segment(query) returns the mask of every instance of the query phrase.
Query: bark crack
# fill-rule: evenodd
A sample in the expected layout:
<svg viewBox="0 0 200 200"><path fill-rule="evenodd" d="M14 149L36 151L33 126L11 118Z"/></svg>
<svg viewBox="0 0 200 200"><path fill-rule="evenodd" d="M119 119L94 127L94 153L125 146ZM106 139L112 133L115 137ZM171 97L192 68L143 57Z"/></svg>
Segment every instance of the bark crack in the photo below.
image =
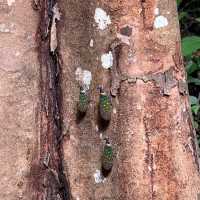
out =
<svg viewBox="0 0 200 200"><path fill-rule="evenodd" d="M145 12L145 4L146 0L140 0L141 8L141 13L143 25L144 30L145 28L145 23L146 19Z"/></svg>
<svg viewBox="0 0 200 200"><path fill-rule="evenodd" d="M149 200L154 200L154 157L152 153L151 152L151 142L149 136L149 132L147 130L147 120L144 116L145 135L145 140L147 148L146 155L146 162L148 166L147 168L149 176L150 182L150 195L151 199Z"/></svg>
<svg viewBox="0 0 200 200"><path fill-rule="evenodd" d="M62 106L62 92L60 83L61 69L59 56L60 57L57 46L57 41L56 41L52 52L51 43L51 38L58 40L55 33L56 29L55 7L55 5L57 9L57 4L56 0L44 0L41 5L41 19L39 29L39 57L41 77L40 83L41 99L41 104L40 139L41 142L40 147L40 157L37 163L40 176L39 181L37 176L33 177L33 181L37 182L38 184L34 190L36 194L33 195L35 200L41 199L50 200L67 200L71 199L70 191L69 187L69 183L64 173L63 164L63 157L62 142L59 141L62 136L62 114L61 110ZM49 32L52 30L53 25L54 31ZM53 32L54 36L51 35Z"/></svg>
<svg viewBox="0 0 200 200"><path fill-rule="evenodd" d="M191 130L189 139L188 144L191 150L192 155L194 159L195 164L196 164L198 172L200 173L200 156L199 151L200 153L199 146L197 140L196 132L194 127L193 122L191 110L187 108L186 112L187 112L189 127L190 125L190 130Z"/></svg>

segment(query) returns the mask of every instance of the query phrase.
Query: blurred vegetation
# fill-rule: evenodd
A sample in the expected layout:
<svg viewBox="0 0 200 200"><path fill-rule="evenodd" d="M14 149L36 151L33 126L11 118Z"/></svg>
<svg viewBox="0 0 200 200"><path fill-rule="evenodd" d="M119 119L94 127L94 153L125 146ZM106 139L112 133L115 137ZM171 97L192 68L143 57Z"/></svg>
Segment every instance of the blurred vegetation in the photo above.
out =
<svg viewBox="0 0 200 200"><path fill-rule="evenodd" d="M178 9L179 13L179 18L181 30L182 42L182 52L184 57L185 67L186 67L188 84L190 96L190 100L193 117L194 121L194 125L196 129L198 138L199 146L200 144L200 102L199 104L200 98L200 0L177 0Z"/></svg>

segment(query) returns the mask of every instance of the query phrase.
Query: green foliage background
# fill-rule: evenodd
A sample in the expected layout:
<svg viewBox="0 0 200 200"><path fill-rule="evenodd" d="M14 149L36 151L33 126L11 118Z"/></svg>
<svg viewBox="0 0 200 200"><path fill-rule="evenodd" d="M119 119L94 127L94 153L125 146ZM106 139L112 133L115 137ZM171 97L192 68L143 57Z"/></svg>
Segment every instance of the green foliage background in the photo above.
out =
<svg viewBox="0 0 200 200"><path fill-rule="evenodd" d="M177 0L177 4L179 13L179 18L181 30L182 42L182 51L184 58L185 65L187 73L187 78L190 96L190 100L193 117L194 121L194 125L196 129L198 138L199 146L200 144L200 102L199 104L200 98L200 0Z"/></svg>

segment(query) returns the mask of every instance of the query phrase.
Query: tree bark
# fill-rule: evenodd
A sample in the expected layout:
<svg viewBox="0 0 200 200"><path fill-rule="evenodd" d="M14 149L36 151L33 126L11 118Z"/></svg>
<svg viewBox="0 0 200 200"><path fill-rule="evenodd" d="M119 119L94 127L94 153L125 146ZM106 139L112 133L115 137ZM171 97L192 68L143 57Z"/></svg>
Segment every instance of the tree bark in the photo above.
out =
<svg viewBox="0 0 200 200"><path fill-rule="evenodd" d="M34 0L33 5L39 11L33 11L31 2L13 1L3 1L0 5L2 16L0 27L1 41L0 90L1 96L0 115L1 149L0 158L1 171L0 198L6 200L22 199L43 200L66 200L70 199L99 200L131 200L135 199L152 200L195 200L200 192L199 159L195 133L192 123L185 73L180 50L180 35L175 0L140 0L134 1L126 0L122 1L90 0L50 0L38 1ZM92 81L90 85L90 102L85 116L80 116L77 111L77 104L79 97L80 81L86 72L92 74ZM97 88L101 84L107 93L112 93L112 114L110 123L105 124L100 118L98 110L99 100L99 92ZM109 138L114 150L114 159L112 171L106 178L98 174L101 170L101 160L105 136ZM103 9L105 13L110 16L110 23L107 17L103 23L107 28L101 30L95 20L95 11L98 7ZM109 70L102 67L102 55L110 52L114 60L112 66ZM86 70L78 77L77 70Z"/></svg>
<svg viewBox="0 0 200 200"><path fill-rule="evenodd" d="M37 57L37 46L35 36L38 24L38 16L31 7L31 1L10 1L0 1L0 53L0 107L0 143L1 148L0 155L0 174L1 178L0 183L0 199L8 200L21 199L30 199L30 195L25 192L28 184L31 165L31 161L34 155L34 150L40 134L36 121L37 111L37 107L39 103L38 93L39 67L39 63Z"/></svg>

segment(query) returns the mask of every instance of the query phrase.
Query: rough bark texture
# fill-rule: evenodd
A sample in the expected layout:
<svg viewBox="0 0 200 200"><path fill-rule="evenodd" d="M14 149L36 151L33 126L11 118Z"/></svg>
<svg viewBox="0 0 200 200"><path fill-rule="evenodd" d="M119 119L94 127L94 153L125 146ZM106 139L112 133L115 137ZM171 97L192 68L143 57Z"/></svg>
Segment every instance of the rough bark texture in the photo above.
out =
<svg viewBox="0 0 200 200"><path fill-rule="evenodd" d="M0 69L0 149L1 147L0 156L0 199L8 200L21 199L30 199L30 195L25 193L29 178L32 157L34 156L34 152L33 152L39 136L39 132L36 121L37 111L38 97L39 63L37 57L37 46L35 40L35 34L38 24L38 15L32 10L30 1L21 1L13 2L4 0L0 2L0 62L1 60Z"/></svg>
<svg viewBox="0 0 200 200"><path fill-rule="evenodd" d="M64 153L65 167L70 173L69 177L73 198L94 199L175 199L195 199L200 189L199 182L198 164L196 154L196 148L193 144L195 140L189 110L188 98L178 86L185 82L184 66L182 65L179 45L180 41L175 1L115 1L99 1L95 3L91 1L70 1L60 3L64 15L60 31L60 50L63 61L63 106L65 123L70 125L70 138L64 142ZM100 56L105 53L115 37L127 25L132 28L132 34L129 39L131 45L122 45L118 62L121 73L135 82L125 80L121 85L120 92L113 103L118 112L112 116L112 120L108 128L102 131L97 117L98 94L95 87L99 84L104 84L109 91L111 74L107 71L101 68ZM92 90L92 96L89 110L83 120L77 124L74 113L78 96L78 90L74 75L76 68L80 66L91 71L93 75ZM102 147L102 140L98 137L100 133L108 135L115 147L116 157L113 170L106 182L96 185L93 176L96 169L100 169L100 159ZM105 9L112 17L112 24L106 31L99 31L94 25L94 11L97 6ZM156 7L160 8L160 13L168 19L169 25L160 29L154 29L153 24L155 18L154 11ZM90 39L94 39L94 48L89 47ZM167 75L170 70L172 75ZM134 81L136 77L140 80Z"/></svg>
<svg viewBox="0 0 200 200"><path fill-rule="evenodd" d="M1 134L0 173L0 199L9 200L21 199L28 200L66 200L70 199L97 200L139 200L195 200L200 190L199 163L195 141L195 134L192 124L185 80L185 74L179 47L180 41L175 0L126 0L122 1L92 0L45 0L40 2L35 0L34 5L39 11L32 11L31 1L6 1L0 2L1 21L0 34L1 61L0 70L0 130ZM90 87L90 105L85 116L81 118L77 113L77 103L79 96L79 85L76 79L75 72L78 67L92 72L92 83ZM94 173L101 168L101 158L103 147L103 139L105 135L109 137L114 149L115 157L112 170L108 177L100 183L95 182ZM99 93L97 89L97 85L103 85L107 92L113 89L115 97L112 98L113 109L111 122L106 127L99 118L98 107ZM99 30L94 20L95 11L97 7L105 10L111 17L112 23L104 30ZM101 67L101 55L107 52L111 49L114 59L112 70L107 70ZM156 29L154 25L155 19L154 9L159 7L160 15L168 19L168 25L161 28ZM62 18L55 25L53 9L58 2ZM122 42L112 49L113 40L118 37ZM58 43L58 49L56 41L55 30L57 27ZM91 38L94 42L94 46L89 46Z"/></svg>

